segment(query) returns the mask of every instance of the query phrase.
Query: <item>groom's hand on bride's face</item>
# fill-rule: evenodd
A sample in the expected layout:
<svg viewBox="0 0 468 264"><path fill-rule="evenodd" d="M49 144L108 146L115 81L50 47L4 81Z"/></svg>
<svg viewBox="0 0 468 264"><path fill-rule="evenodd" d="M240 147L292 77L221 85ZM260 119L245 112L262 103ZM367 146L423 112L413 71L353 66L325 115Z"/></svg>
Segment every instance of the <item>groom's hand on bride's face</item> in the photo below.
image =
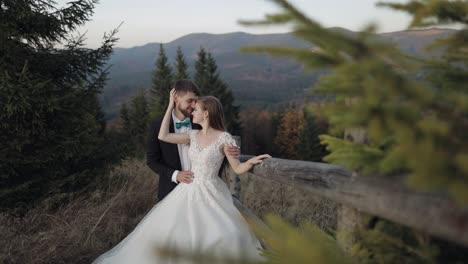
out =
<svg viewBox="0 0 468 264"><path fill-rule="evenodd" d="M232 145L226 145L225 147L227 155L233 158L238 159L239 159L240 155L240 148L238 146Z"/></svg>
<svg viewBox="0 0 468 264"><path fill-rule="evenodd" d="M193 172L189 171L179 171L176 177L176 180L179 182L187 183L187 184L192 182L193 180Z"/></svg>

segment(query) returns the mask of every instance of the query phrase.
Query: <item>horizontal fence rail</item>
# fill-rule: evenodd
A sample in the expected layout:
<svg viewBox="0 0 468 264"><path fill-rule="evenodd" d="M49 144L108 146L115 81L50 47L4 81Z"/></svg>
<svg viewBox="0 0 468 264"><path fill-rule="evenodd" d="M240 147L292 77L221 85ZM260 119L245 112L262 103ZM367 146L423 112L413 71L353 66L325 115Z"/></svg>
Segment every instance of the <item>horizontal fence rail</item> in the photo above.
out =
<svg viewBox="0 0 468 264"><path fill-rule="evenodd" d="M400 224L408 226L435 236L449 240L468 247L468 208L461 208L444 194L414 191L405 186L400 180L378 176L363 176L353 177L351 171L340 166L321 163L271 158L266 160L261 164L255 166L251 171L254 175L268 179L296 186L311 193L354 208L361 211L393 221ZM241 155L240 160L245 161L253 156Z"/></svg>

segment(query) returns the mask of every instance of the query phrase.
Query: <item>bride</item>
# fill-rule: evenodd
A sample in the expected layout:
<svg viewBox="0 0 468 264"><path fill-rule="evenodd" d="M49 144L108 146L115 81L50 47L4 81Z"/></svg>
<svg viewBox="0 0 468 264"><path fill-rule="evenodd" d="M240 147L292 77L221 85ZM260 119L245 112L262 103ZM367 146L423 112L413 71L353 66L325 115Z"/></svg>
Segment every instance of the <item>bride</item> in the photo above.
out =
<svg viewBox="0 0 468 264"><path fill-rule="evenodd" d="M170 119L176 93L173 88L170 93L170 102L162 122L158 137L161 140L176 144L190 144L188 153L192 164L193 180L191 184L179 183L175 189L155 206L149 212L131 233L115 247L98 258L92 263L99 264L110 263L114 264L125 263L151 264L158 263L180 263L175 256L169 254L162 257L159 252L161 248L174 250L186 253L201 253L216 257L242 258L259 262L264 259L260 254L260 243L250 230L248 225L233 203L231 194L226 185L217 174L225 156L233 170L238 174L244 173L270 156L266 154L254 157L243 163L237 159L225 154L228 145L236 145L230 134L224 131L223 112L222 105L217 98L210 96L200 98L197 102L193 114L193 122L201 125L202 130L192 130L185 134L169 133Z"/></svg>

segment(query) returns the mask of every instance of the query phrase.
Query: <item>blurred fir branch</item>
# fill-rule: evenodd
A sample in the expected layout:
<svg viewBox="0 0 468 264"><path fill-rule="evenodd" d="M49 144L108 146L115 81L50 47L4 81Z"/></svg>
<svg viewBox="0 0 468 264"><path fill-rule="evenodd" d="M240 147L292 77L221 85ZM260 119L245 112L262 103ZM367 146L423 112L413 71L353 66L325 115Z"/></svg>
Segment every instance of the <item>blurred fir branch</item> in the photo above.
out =
<svg viewBox="0 0 468 264"><path fill-rule="evenodd" d="M271 264L287 263L304 264L308 263L341 264L354 263L352 258L344 254L337 245L335 239L319 228L313 225L309 224L304 225L299 228L292 226L277 216L270 214L265 217L267 226L260 225L252 222L251 226L259 238L260 236L268 249L260 249L260 254L264 257L264 261L253 261L243 257L238 258L226 256L213 256L208 253L200 252L191 253L180 250L168 248L156 249L166 257L174 261L184 260L188 263L212 263L235 264L252 264L256 263Z"/></svg>
<svg viewBox="0 0 468 264"><path fill-rule="evenodd" d="M436 263L436 258L440 252L439 248L430 240L429 236L406 227L385 220L379 219L371 229L360 231L359 236L360 240L354 245L351 253L355 259L362 263Z"/></svg>
<svg viewBox="0 0 468 264"><path fill-rule="evenodd" d="M359 146L342 139L325 136L321 136L321 142L328 145L331 154L324 160L335 163L344 164L353 169L361 168L365 170L386 173L401 171L409 171L407 181L412 187L433 190L446 191L461 204L468 204L468 138L468 93L466 84L468 80L468 31L467 27L468 7L467 1L415 0L406 4L380 3L379 5L407 12L414 17L410 28L432 26L456 23L463 26L445 39L437 41L431 48L437 48L443 51L442 56L426 58L412 58L400 52L394 45L377 40L375 36L375 27L371 25L362 32L352 35L324 28L318 23L304 15L287 1L281 0L273 0L282 9L282 13L268 16L263 21L240 21L245 25L274 25L287 24L291 25L296 36L311 43L311 49L298 49L286 47L245 47L242 51L251 52L265 52L269 54L294 58L310 69L325 68L331 70L331 74L322 77L313 91L337 96L335 102L328 104L325 114L330 123L331 133L338 133L350 128L365 128L369 135L369 145Z"/></svg>

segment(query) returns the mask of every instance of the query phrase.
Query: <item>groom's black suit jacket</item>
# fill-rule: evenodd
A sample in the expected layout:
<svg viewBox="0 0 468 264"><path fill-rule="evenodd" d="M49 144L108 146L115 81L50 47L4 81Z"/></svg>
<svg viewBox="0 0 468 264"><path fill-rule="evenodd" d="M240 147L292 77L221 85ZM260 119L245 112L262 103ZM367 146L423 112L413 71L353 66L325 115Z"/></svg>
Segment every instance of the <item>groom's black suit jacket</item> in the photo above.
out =
<svg viewBox="0 0 468 264"><path fill-rule="evenodd" d="M162 117L152 122L149 128L147 146L147 165L156 173L160 176L159 180L158 197L160 201L178 185L172 181L172 175L175 170L181 170L181 164L177 144L173 144L158 140L158 136L162 121ZM174 125L172 116L170 120L169 132L174 134ZM192 129L202 129L199 125L192 123Z"/></svg>

